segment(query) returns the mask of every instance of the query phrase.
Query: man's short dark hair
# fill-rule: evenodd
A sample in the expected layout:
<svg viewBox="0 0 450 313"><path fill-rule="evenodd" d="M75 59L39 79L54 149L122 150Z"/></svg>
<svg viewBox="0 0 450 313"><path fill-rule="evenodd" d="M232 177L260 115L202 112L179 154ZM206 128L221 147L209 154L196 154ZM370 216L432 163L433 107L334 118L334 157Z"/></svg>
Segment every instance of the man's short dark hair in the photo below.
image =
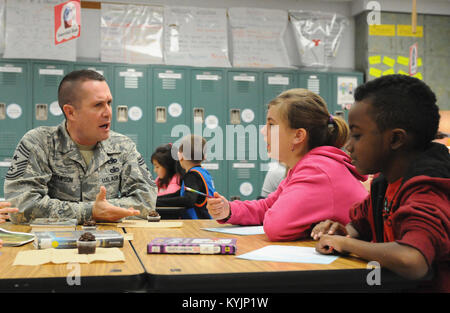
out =
<svg viewBox="0 0 450 313"><path fill-rule="evenodd" d="M436 103L436 97L433 91L422 81L416 78L404 75L395 74L381 77L368 82L358 87L355 91L355 101L368 100L372 107L372 115L380 131L396 128L401 128L414 136L414 148L419 149L425 148L435 137L437 133L439 125L439 108Z"/></svg>
<svg viewBox="0 0 450 313"><path fill-rule="evenodd" d="M67 74L62 80L59 85L58 90L58 102L60 107L63 112L63 106L66 104L70 104L74 105L78 99L78 95L77 91L78 87L77 85L82 82L92 80L101 81L105 81L104 76L97 72L93 70L82 69L84 70L79 70L73 71Z"/></svg>

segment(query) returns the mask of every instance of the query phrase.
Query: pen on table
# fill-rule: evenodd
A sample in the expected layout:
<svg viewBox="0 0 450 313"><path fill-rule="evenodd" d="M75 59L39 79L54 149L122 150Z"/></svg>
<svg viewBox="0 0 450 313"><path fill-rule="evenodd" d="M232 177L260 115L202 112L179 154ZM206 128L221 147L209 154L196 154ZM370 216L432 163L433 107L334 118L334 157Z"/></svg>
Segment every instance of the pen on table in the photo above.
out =
<svg viewBox="0 0 450 313"><path fill-rule="evenodd" d="M209 195L206 194L191 188L184 186L186 187L184 187L186 191L188 191L199 194L200 195L204 196L208 198L213 198L213 196Z"/></svg>

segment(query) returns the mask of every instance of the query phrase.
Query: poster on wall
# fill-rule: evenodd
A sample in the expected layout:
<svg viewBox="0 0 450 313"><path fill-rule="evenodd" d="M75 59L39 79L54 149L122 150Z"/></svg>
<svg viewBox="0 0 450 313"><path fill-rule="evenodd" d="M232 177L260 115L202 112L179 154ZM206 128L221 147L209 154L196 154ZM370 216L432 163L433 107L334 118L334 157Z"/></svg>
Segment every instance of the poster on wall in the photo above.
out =
<svg viewBox="0 0 450 313"><path fill-rule="evenodd" d="M102 3L101 8L101 62L114 62L134 64L159 64L163 63L162 37L163 31L163 7L144 5L137 5L115 4Z"/></svg>
<svg viewBox="0 0 450 313"><path fill-rule="evenodd" d="M54 22L55 28L55 45L56 45L75 39L79 37L81 32L81 15L80 0L75 0L71 1L68 1L64 3L56 5L54 8L54 14L55 18Z"/></svg>
<svg viewBox="0 0 450 313"><path fill-rule="evenodd" d="M357 86L357 78L355 77L349 77L341 76L337 78L337 104L344 110L349 110L351 106L354 102L354 92Z"/></svg>
<svg viewBox="0 0 450 313"><path fill-rule="evenodd" d="M165 32L164 49L165 63L172 65L180 65L210 67L231 67L228 55L228 45L227 26L226 9L186 7L165 7L164 24Z"/></svg>
<svg viewBox="0 0 450 313"><path fill-rule="evenodd" d="M287 11L281 10L260 9L252 8L230 8L228 11L232 37L232 62L234 67L261 67L265 68L274 67L291 67L284 39L288 23L288 16Z"/></svg>
<svg viewBox="0 0 450 313"><path fill-rule="evenodd" d="M76 41L72 40L63 44L55 45L54 14L54 6L64 1L26 0L6 1L6 20L5 47L4 58L42 59L70 61L76 61Z"/></svg>

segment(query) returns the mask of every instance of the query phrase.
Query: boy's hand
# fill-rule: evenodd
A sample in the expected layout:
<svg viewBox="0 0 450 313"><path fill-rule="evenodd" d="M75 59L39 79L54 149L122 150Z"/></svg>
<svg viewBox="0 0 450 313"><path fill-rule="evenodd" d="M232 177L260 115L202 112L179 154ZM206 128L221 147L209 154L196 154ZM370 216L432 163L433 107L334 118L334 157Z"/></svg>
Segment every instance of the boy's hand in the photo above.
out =
<svg viewBox="0 0 450 313"><path fill-rule="evenodd" d="M342 247L343 241L348 238L342 236L322 235L319 241L316 245L316 251L323 254L331 254L335 252L343 253L345 252Z"/></svg>
<svg viewBox="0 0 450 313"><path fill-rule="evenodd" d="M330 235L334 235L349 236L349 235L345 226L337 222L332 221L330 220L326 220L316 225L311 232L311 237L315 240L316 240L320 239L323 235L327 234Z"/></svg>
<svg viewBox="0 0 450 313"><path fill-rule="evenodd" d="M214 198L208 198L207 200L207 204L206 209L207 207L208 211L212 218L219 220L224 219L228 217L230 212L230 208L228 200L224 197L219 194L220 193L215 192L214 194Z"/></svg>

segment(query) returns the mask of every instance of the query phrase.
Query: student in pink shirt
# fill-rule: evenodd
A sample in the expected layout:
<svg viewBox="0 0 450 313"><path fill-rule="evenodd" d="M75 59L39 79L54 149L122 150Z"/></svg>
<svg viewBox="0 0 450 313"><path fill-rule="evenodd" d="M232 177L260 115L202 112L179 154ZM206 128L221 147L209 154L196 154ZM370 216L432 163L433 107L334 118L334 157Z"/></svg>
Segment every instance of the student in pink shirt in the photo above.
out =
<svg viewBox="0 0 450 313"><path fill-rule="evenodd" d="M214 198L209 198L207 208L211 216L219 222L243 225L263 225L267 237L272 241L291 241L308 237L315 224L331 218L345 222L349 222L349 208L369 196L361 181L367 178L358 174L348 155L340 149L346 143L349 132L348 126L342 118L331 116L323 99L314 93L304 89L292 89L284 92L269 103L266 124L262 131L265 136L269 156L287 165L290 169L286 177L280 184L277 190L270 194L265 199L249 201L229 201L218 193L214 193Z"/></svg>
<svg viewBox="0 0 450 313"><path fill-rule="evenodd" d="M180 176L179 172L177 168L177 161L173 159L171 154L172 144L160 145L151 156L151 161L153 165L155 172L157 176L155 182L158 188L158 196L174 193L180 189Z"/></svg>

